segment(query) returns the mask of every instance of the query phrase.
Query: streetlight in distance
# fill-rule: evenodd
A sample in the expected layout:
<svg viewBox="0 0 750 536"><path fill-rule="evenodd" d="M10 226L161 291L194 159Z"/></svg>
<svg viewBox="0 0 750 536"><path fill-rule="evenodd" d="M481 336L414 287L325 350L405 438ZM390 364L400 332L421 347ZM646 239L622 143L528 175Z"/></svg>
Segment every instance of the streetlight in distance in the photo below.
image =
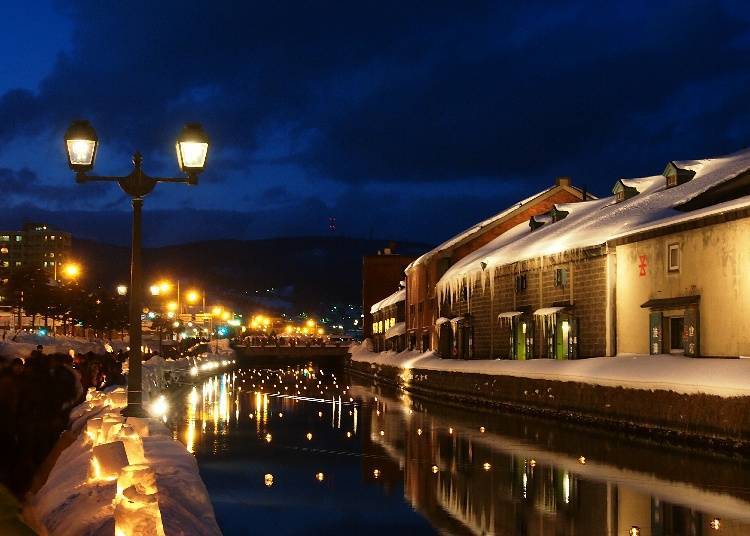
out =
<svg viewBox="0 0 750 536"><path fill-rule="evenodd" d="M126 176L96 176L86 174L94 168L99 142L96 132L91 124L84 120L77 120L72 122L65 134L64 138L69 167L75 172L76 182L83 183L93 181L117 182L124 192L132 198L133 216L131 250L131 275L129 301L129 333L130 341L128 385L128 407L123 413L130 416L141 416L145 415L142 405L142 379L141 360L142 333L141 318L143 291L141 240L143 198L152 191L158 182L185 183L195 186L198 182L198 175L204 170L207 157L209 141L200 124L187 124L181 132L176 142L177 160L184 177L150 177L142 171L143 158L139 152L135 152L132 159L133 170Z"/></svg>
<svg viewBox="0 0 750 536"><path fill-rule="evenodd" d="M64 264L62 268L62 275L66 278L72 280L77 279L80 275L82 270L80 264L73 262L69 262Z"/></svg>
<svg viewBox="0 0 750 536"><path fill-rule="evenodd" d="M127 286L123 284L119 284L116 288L117 293L119 296L123 296L127 295L128 288Z"/></svg>
<svg viewBox="0 0 750 536"><path fill-rule="evenodd" d="M186 293L185 298L189 305L195 305L200 299L200 293L195 290L191 290Z"/></svg>

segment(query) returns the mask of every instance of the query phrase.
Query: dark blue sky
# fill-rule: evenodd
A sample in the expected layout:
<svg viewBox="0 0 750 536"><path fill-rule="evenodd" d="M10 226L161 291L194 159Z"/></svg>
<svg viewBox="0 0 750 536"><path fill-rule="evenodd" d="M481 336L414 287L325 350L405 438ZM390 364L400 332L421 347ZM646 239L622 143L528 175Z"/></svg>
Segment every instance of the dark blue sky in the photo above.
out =
<svg viewBox="0 0 750 536"><path fill-rule="evenodd" d="M197 188L163 184L147 199L153 243L212 237L246 238L327 233L328 216L336 216L339 234L436 242L565 175L598 194L606 194L618 177L658 174L668 160L717 155L750 146L750 8L743 2L694 1L658 2L329 2L49 1L3 3L0 69L0 177L4 209L0 225L11 225L26 217L45 218L87 236L127 241L126 213L127 203L114 185L75 185L65 163L61 136L71 118L88 117L98 130L101 142L97 172L127 173L130 152L141 149L149 173L176 174L173 141L185 121L201 121L213 140L208 169Z"/></svg>

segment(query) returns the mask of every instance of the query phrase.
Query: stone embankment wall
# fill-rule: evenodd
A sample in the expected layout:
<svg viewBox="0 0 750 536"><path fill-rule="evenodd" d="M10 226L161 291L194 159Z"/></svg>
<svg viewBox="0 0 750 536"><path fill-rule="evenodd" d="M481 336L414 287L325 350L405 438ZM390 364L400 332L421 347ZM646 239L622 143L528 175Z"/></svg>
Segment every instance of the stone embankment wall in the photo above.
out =
<svg viewBox="0 0 750 536"><path fill-rule="evenodd" d="M355 361L350 361L351 372L367 375L385 383L399 385L411 393L444 402L472 406L492 407L509 411L540 415L572 422L644 434L655 438L673 440L677 442L719 446L723 448L745 450L750 448L750 397L729 398L703 394L682 394L671 391L629 389L572 382L554 381L529 378L415 369L406 370L395 367Z"/></svg>

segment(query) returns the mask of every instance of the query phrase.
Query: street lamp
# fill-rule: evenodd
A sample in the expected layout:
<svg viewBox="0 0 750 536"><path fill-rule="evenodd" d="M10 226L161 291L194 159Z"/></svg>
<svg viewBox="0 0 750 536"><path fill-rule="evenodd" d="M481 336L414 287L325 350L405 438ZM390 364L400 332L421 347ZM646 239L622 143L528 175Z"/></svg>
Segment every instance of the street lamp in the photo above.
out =
<svg viewBox="0 0 750 536"><path fill-rule="evenodd" d="M88 121L78 120L72 122L64 137L69 167L75 172L76 182L81 183L92 181L117 182L124 192L132 198L133 216L131 250L131 273L129 307L129 330L130 342L128 388L128 407L123 413L130 416L145 416L142 404L142 372L141 368L142 352L142 334L141 317L143 293L141 242L142 214L143 199L160 182L183 183L194 185L198 183L198 175L204 170L209 144L208 138L199 124L189 124L184 127L176 143L178 163L185 177L151 177L145 174L142 169L143 158L139 152L135 152L132 159L133 169L129 175L119 177L86 175L93 169L98 147L98 137L93 127Z"/></svg>
<svg viewBox="0 0 750 536"><path fill-rule="evenodd" d="M127 295L128 286L121 284L117 285L116 289L117 293L119 296L123 296Z"/></svg>
<svg viewBox="0 0 750 536"><path fill-rule="evenodd" d="M200 297L200 293L195 290L191 290L187 292L185 296L187 301L189 305L193 305L195 304L199 301Z"/></svg>
<svg viewBox="0 0 750 536"><path fill-rule="evenodd" d="M77 263L73 262L69 262L63 265L62 270L63 276L67 278L72 280L78 278L81 272L81 266Z"/></svg>

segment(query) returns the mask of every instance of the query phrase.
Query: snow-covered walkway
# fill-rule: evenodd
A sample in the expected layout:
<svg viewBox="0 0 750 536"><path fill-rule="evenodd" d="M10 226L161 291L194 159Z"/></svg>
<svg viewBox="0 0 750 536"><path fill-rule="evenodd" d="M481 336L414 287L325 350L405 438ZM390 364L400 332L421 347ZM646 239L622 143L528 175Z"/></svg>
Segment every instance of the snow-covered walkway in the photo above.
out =
<svg viewBox="0 0 750 536"><path fill-rule="evenodd" d="M520 377L581 383L646 390L664 390L684 394L700 393L725 397L750 396L750 359L712 359L690 358L668 355L603 357L565 361L538 359L524 361L506 360L465 360L441 359L432 352L422 353L414 351L373 353L363 345L352 346L352 359L356 361L401 368Z"/></svg>
<svg viewBox="0 0 750 536"><path fill-rule="evenodd" d="M181 443L172 439L170 431L156 419L123 419L119 413L126 404L126 393L122 387L107 393L91 391L87 400L71 412L72 430L77 436L58 458L44 485L25 506L25 517L39 534L79 534L116 536L188 534L220 535L207 491L200 477L195 459Z"/></svg>

